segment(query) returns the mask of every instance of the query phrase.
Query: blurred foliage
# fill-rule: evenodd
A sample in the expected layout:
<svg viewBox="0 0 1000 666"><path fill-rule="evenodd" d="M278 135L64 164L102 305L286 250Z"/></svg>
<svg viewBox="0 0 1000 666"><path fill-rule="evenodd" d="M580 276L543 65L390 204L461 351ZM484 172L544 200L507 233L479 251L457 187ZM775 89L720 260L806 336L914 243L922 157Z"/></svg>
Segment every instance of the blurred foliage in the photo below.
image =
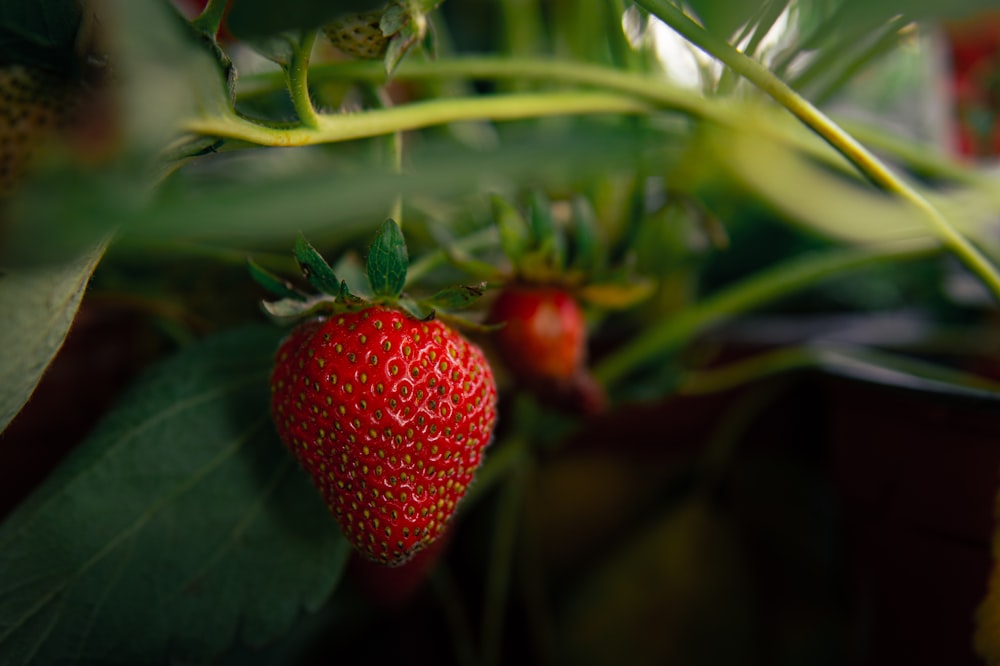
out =
<svg viewBox="0 0 1000 666"><path fill-rule="evenodd" d="M891 383L898 389L996 403L995 367L975 363L997 352L995 311L984 288L950 258L918 209L868 182L836 149L691 44L680 44L670 58L690 57L699 81L673 80L662 50L675 35L631 1L603 0L586 9L565 0L447 1L427 17L436 51L414 44L389 82L381 63L349 61L325 42L315 45L307 72L273 63L273 39L309 45L310 30L346 13L383 5L366 1L233 1L221 43L192 28L167 1L107 1L99 41L113 53L114 144L102 160L53 149L3 208L0 254L0 424L6 425L24 405L58 417L60 406L28 401L90 294L134 310L171 344L96 427L0 527L0 663L282 663L406 659L422 663L844 663L850 639L840 521L827 473L826 397L814 395L816 374ZM266 419L266 376L281 331L258 328L260 290L246 273L246 261L301 286L291 247L302 232L352 285L363 275L367 240L386 217L398 214L413 263L405 289L426 293L486 279L491 289L515 274L510 261L532 255L563 284L584 285L603 277L617 289L587 300L594 370L613 396L613 410L595 420L547 409L521 393L498 364L502 398L499 429L431 581L397 613L380 612L360 595L344 542L305 477L290 466ZM693 0L684 6L715 36L736 44L816 103L869 104L873 92L924 100L931 85L916 67L879 69L883 57L904 47L925 55L925 25L992 6L983 0L910 2L902 9L860 0ZM989 258L999 258L997 176L875 125L849 127ZM81 4L48 0L32 3L0 2L0 58L74 71ZM299 121L303 104L315 104L318 128ZM340 118L356 124L358 135L336 135ZM41 442L0 440L0 445L42 449ZM775 330L751 316L782 316ZM885 334L890 319L907 335ZM490 335L472 335L491 353Z"/></svg>

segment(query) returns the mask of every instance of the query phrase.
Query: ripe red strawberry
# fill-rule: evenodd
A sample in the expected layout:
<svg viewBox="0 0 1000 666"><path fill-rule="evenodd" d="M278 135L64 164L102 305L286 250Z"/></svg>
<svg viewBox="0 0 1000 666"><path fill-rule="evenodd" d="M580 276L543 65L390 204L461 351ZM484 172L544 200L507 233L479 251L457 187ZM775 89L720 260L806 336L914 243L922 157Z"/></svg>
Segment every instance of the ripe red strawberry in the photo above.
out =
<svg viewBox="0 0 1000 666"><path fill-rule="evenodd" d="M505 324L495 335L498 351L513 375L548 401L587 413L594 413L603 409L606 399L601 388L586 371L586 324L580 306L570 293L560 286L514 284L505 288L494 302L489 315L489 322Z"/></svg>
<svg viewBox="0 0 1000 666"><path fill-rule="evenodd" d="M578 304L564 289L551 286L513 285L503 290L494 302L490 316L490 321L506 323L496 336L497 344L506 364L519 379L531 382L539 381L562 382L570 380L584 363L586 355L586 330L583 316Z"/></svg>
<svg viewBox="0 0 1000 666"><path fill-rule="evenodd" d="M378 305L300 323L279 347L271 380L273 417L280 437L313 479L346 536L366 557L384 564L401 564L437 538L444 530L479 465L496 419L496 391L491 370L481 350L441 321L421 321L399 311Z"/></svg>

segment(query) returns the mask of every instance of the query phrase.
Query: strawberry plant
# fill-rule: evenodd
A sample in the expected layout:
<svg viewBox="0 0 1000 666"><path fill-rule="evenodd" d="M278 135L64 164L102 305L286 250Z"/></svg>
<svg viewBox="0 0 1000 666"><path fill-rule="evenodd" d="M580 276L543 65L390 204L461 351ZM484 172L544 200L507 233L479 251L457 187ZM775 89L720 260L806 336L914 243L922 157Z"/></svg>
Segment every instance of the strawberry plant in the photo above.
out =
<svg viewBox="0 0 1000 666"><path fill-rule="evenodd" d="M668 664L1000 663L993 507L1000 461L996 327L1000 288L997 172L947 138L989 99L942 100L940 31L977 23L986 0L889 7L860 0L662 0L442 2L438 0L43 0L0 3L0 664L135 663L283 664L336 662ZM976 95L989 95L989 77L976 74Z"/></svg>

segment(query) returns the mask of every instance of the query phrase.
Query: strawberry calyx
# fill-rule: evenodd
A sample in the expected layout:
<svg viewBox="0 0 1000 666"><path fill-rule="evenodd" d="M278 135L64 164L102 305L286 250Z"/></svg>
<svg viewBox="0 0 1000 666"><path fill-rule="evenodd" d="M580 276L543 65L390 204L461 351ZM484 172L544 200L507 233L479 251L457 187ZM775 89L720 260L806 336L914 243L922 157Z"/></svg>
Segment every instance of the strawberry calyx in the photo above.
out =
<svg viewBox="0 0 1000 666"><path fill-rule="evenodd" d="M616 270L608 268L607 243L602 241L596 215L590 202L584 196L575 196L567 202L552 203L542 192L531 195L526 215L500 196L494 196L492 200L493 216L498 229L502 247L511 267L509 272L495 276L499 283L557 287L571 292L584 303L602 309L626 309L647 298L653 291L653 283L638 277L628 270Z"/></svg>
<svg viewBox="0 0 1000 666"><path fill-rule="evenodd" d="M252 278L277 299L262 301L262 309L276 323L287 325L306 319L360 311L376 305L402 311L416 320L428 321L438 318L459 328L488 331L495 327L477 323L454 313L475 304L485 291L485 284L451 286L424 298L416 298L404 293L409 260L405 239L399 226L393 219L387 219L378 229L369 248L365 268L369 297L363 297L351 291L346 280L339 278L333 268L308 240L300 233L294 247L294 257L303 277L314 291L304 291L290 281L271 272L249 258L248 269Z"/></svg>

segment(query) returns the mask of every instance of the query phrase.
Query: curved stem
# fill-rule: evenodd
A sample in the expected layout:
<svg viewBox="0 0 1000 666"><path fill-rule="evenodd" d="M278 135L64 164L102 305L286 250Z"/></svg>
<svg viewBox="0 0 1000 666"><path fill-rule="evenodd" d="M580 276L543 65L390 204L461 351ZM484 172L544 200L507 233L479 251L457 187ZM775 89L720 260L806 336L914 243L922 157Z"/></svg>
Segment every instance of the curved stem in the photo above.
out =
<svg viewBox="0 0 1000 666"><path fill-rule="evenodd" d="M532 93L453 99L436 99L385 109L378 109L360 113L316 116L316 127L271 128L234 115L205 117L188 120L183 126L184 130L193 133L241 140L261 145L290 147L351 140L460 121L480 119L511 120L563 115L592 114L649 114L654 108L641 100L621 94L579 91L574 92Z"/></svg>
<svg viewBox="0 0 1000 666"><path fill-rule="evenodd" d="M809 254L797 257L754 275L716 293L654 326L649 328L629 343L599 362L594 369L594 376L605 385L621 380L653 359L661 358L680 347L703 330L766 303L816 284L831 277L890 260L900 261L924 256L934 251L937 246L925 240L881 246L835 250L819 254Z"/></svg>
<svg viewBox="0 0 1000 666"><path fill-rule="evenodd" d="M293 53L292 61L286 69L287 84L295 110L303 126L312 129L319 128L319 118L313 105L309 94L308 81L309 62L317 33L314 29L304 33L301 39L295 47Z"/></svg>
<svg viewBox="0 0 1000 666"><path fill-rule="evenodd" d="M707 98L690 90L678 87L661 77L592 64L539 58L501 58L493 56L464 56L432 62L405 61L393 76L396 81L434 81L454 79L479 79L494 80L511 78L557 82L563 85L579 85L628 94L664 109L670 109L729 127L743 128L746 122L745 110L718 98ZM847 169L852 166L826 143L777 117L755 114L755 131L834 166ZM967 184L986 185L976 171L914 149L869 129L863 135L867 143L878 143L879 147L905 162L921 154L915 166L930 175L943 177ZM320 64L309 69L312 81L366 81L375 83L384 80L384 71L378 63L361 60ZM241 78L239 96L245 99L279 90L285 85L279 73L261 73ZM863 130L855 125L849 125L851 132Z"/></svg>
<svg viewBox="0 0 1000 666"><path fill-rule="evenodd" d="M710 55L717 58L769 95L818 134L876 184L906 200L921 212L944 245L956 255L990 290L996 299L1000 301L1000 274L990 261L964 236L920 193L886 167L879 159L840 127L761 64L741 53L727 42L714 36L692 20L667 0L637 0L639 4L658 17L687 39Z"/></svg>

